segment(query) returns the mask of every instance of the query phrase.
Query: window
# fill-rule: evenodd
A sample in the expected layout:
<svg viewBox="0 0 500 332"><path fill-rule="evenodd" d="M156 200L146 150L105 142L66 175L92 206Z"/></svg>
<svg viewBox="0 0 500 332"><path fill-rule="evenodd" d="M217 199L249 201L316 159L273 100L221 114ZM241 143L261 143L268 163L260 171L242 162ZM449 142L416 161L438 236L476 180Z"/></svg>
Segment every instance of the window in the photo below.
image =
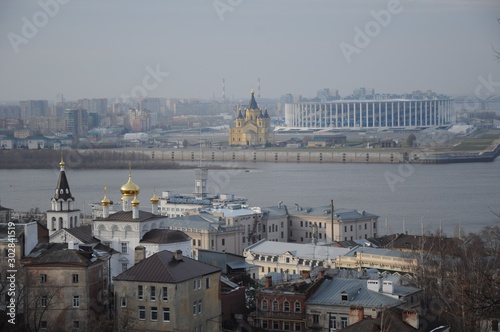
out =
<svg viewBox="0 0 500 332"><path fill-rule="evenodd" d="M206 289L209 289L210 287L210 279L208 276L206 279Z"/></svg>
<svg viewBox="0 0 500 332"><path fill-rule="evenodd" d="M158 317L158 314L157 307L151 307L150 310L150 320L153 321L157 321Z"/></svg>
<svg viewBox="0 0 500 332"><path fill-rule="evenodd" d="M284 321L283 324L283 330L285 331L289 331L290 329L290 322L286 321Z"/></svg>
<svg viewBox="0 0 500 332"><path fill-rule="evenodd" d="M279 330L279 321L272 321L273 329L275 330Z"/></svg>
<svg viewBox="0 0 500 332"><path fill-rule="evenodd" d="M364 224L364 228L366 231L367 227L367 223Z"/></svg>
<svg viewBox="0 0 500 332"><path fill-rule="evenodd" d="M166 287L162 287L162 300L164 301L168 301L168 288Z"/></svg>
<svg viewBox="0 0 500 332"><path fill-rule="evenodd" d="M300 227L303 227L303 221L300 221Z"/></svg>
<svg viewBox="0 0 500 332"><path fill-rule="evenodd" d="M80 325L79 326L79 321L77 320L78 321L73 321L73 328L75 329L79 329Z"/></svg>
<svg viewBox="0 0 500 332"><path fill-rule="evenodd" d="M301 312L301 304L299 302L295 302L294 308L294 312L299 313Z"/></svg>
<svg viewBox="0 0 500 332"><path fill-rule="evenodd" d="M121 253L125 253L124 254L128 253L128 244L126 242L122 242L121 245Z"/></svg>
<svg viewBox="0 0 500 332"><path fill-rule="evenodd" d="M47 329L47 321L41 321L40 324L40 328L43 329Z"/></svg>
<svg viewBox="0 0 500 332"><path fill-rule="evenodd" d="M301 323L297 322L296 321L294 330L297 331L301 331Z"/></svg>
<svg viewBox="0 0 500 332"><path fill-rule="evenodd" d="M353 225L350 225L350 231L353 231Z"/></svg>
<svg viewBox="0 0 500 332"><path fill-rule="evenodd" d="M145 314L146 316L145 310L145 306L139 306L138 309L138 319L141 320L145 320Z"/></svg>
<svg viewBox="0 0 500 332"><path fill-rule="evenodd" d="M344 328L348 326L348 318L346 317L341 317L341 328Z"/></svg>
<svg viewBox="0 0 500 332"><path fill-rule="evenodd" d="M150 286L150 300L152 301L156 301L156 287L154 286Z"/></svg>
<svg viewBox="0 0 500 332"><path fill-rule="evenodd" d="M341 294L341 300L344 301L348 301L348 295L346 293L342 293L344 294Z"/></svg>
<svg viewBox="0 0 500 332"><path fill-rule="evenodd" d="M168 308L163 308L163 321L165 322L169 322L170 320L170 309Z"/></svg>
<svg viewBox="0 0 500 332"><path fill-rule="evenodd" d="M194 290L201 289L201 279L195 279L197 280L193 280L193 288Z"/></svg>
<svg viewBox="0 0 500 332"><path fill-rule="evenodd" d="M80 306L80 300L79 295L75 295L73 298L73 307L76 308Z"/></svg>
<svg viewBox="0 0 500 332"><path fill-rule="evenodd" d="M272 311L276 312L279 311L278 305L278 301L274 300L272 303Z"/></svg>
<svg viewBox="0 0 500 332"><path fill-rule="evenodd" d="M124 262L126 263L122 263L122 272L126 271L128 268L128 263Z"/></svg>
<svg viewBox="0 0 500 332"><path fill-rule="evenodd" d="M263 311L268 311L268 304L267 300L262 300L261 305L262 312Z"/></svg>
<svg viewBox="0 0 500 332"><path fill-rule="evenodd" d="M322 228L322 222L319 222L319 228ZM326 227L326 224L325 225Z"/></svg>
<svg viewBox="0 0 500 332"><path fill-rule="evenodd" d="M313 317L313 324L319 324L319 316L318 314L314 314Z"/></svg>
<svg viewBox="0 0 500 332"><path fill-rule="evenodd" d="M47 280L47 275L45 274L40 274L40 281L41 283L45 283Z"/></svg>
<svg viewBox="0 0 500 332"><path fill-rule="evenodd" d="M139 300L143 300L144 296L144 295L143 291L144 293L143 285L138 285L138 290L137 295Z"/></svg>
<svg viewBox="0 0 500 332"><path fill-rule="evenodd" d="M127 305L127 301L126 297L121 297L120 299L121 307L126 307Z"/></svg>
<svg viewBox="0 0 500 332"><path fill-rule="evenodd" d="M285 312L289 312L290 310L290 305L288 301L284 301L283 306L283 311Z"/></svg>
<svg viewBox="0 0 500 332"><path fill-rule="evenodd" d="M202 312L203 305L202 304L202 300L199 300L198 303L198 314L201 314Z"/></svg>
<svg viewBox="0 0 500 332"><path fill-rule="evenodd" d="M193 304L193 315L196 315L197 309L197 301L194 301Z"/></svg>
<svg viewBox="0 0 500 332"><path fill-rule="evenodd" d="M79 275L77 274L72 274L72 282L74 283L78 283L79 281Z"/></svg>
<svg viewBox="0 0 500 332"><path fill-rule="evenodd" d="M225 244L225 239L221 239L221 242L224 247Z"/></svg>
<svg viewBox="0 0 500 332"><path fill-rule="evenodd" d="M191 245L196 246L196 240L194 239L192 240L193 244Z"/></svg>
<svg viewBox="0 0 500 332"><path fill-rule="evenodd" d="M268 322L267 320L263 320L261 325L262 325L261 327L265 329L269 328L268 327Z"/></svg>
<svg viewBox="0 0 500 332"><path fill-rule="evenodd" d="M104 245L110 248L111 248L111 242L103 242Z"/></svg>
<svg viewBox="0 0 500 332"><path fill-rule="evenodd" d="M40 298L40 306L42 307L46 307L47 305L47 297L46 295L42 295Z"/></svg>

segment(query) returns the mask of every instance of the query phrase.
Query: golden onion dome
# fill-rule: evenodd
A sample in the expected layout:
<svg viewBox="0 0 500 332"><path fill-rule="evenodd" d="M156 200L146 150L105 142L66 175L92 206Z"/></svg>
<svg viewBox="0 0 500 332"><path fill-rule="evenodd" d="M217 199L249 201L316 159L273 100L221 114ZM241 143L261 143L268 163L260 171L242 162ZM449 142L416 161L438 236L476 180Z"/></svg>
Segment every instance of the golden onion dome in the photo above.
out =
<svg viewBox="0 0 500 332"><path fill-rule="evenodd" d="M159 200L155 192L154 193L154 194L152 198L150 200L151 204L156 204L160 201Z"/></svg>
<svg viewBox="0 0 500 332"><path fill-rule="evenodd" d="M109 206L111 202L110 203L109 197L108 199L106 193L107 189L105 185L104 190L104 197L101 201L101 205L104 206Z"/></svg>
<svg viewBox="0 0 500 332"><path fill-rule="evenodd" d="M63 159L63 155L61 151L61 160L59 164L59 165L62 169L63 167L64 169L65 163Z"/></svg>
<svg viewBox="0 0 500 332"><path fill-rule="evenodd" d="M140 201L138 200L136 195L135 194L133 201L132 199L131 205L134 206L134 207L139 205L140 203Z"/></svg>
<svg viewBox="0 0 500 332"><path fill-rule="evenodd" d="M138 195L140 191L140 187L132 181L132 177L130 173L129 175L129 178L127 183L122 186L120 190L122 195L125 196L133 196Z"/></svg>

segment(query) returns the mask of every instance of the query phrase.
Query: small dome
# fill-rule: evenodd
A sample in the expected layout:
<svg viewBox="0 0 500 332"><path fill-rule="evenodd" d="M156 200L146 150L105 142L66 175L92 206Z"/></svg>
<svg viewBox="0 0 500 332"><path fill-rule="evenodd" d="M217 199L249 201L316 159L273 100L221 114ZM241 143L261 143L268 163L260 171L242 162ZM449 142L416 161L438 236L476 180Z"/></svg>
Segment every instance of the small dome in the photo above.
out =
<svg viewBox="0 0 500 332"><path fill-rule="evenodd" d="M125 196L134 196L138 195L140 191L140 187L132 181L131 173L130 175L129 173L129 178L127 183L122 186L120 190L122 195Z"/></svg>
<svg viewBox="0 0 500 332"><path fill-rule="evenodd" d="M107 197L106 193L107 189L108 188L104 187L104 197L101 201L101 205L103 206L107 206L110 205L111 201Z"/></svg>
<svg viewBox="0 0 500 332"><path fill-rule="evenodd" d="M190 241L191 238L183 232L178 230L158 229L154 229L145 233L141 241L142 242L157 243L161 243L165 244L170 243L174 243Z"/></svg>
<svg viewBox="0 0 500 332"><path fill-rule="evenodd" d="M151 204L156 204L160 201L159 200L157 196L155 192L153 196L150 200Z"/></svg>
<svg viewBox="0 0 500 332"><path fill-rule="evenodd" d="M138 206L140 203L139 199L138 201L136 194L134 197L134 198L131 203L132 206Z"/></svg>

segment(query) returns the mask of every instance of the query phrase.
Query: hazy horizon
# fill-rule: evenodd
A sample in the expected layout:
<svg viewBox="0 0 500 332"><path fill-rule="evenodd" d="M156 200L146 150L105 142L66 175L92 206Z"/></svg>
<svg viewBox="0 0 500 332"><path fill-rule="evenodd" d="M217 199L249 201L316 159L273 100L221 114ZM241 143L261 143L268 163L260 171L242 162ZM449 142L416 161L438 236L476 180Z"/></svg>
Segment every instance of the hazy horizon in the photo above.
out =
<svg viewBox="0 0 500 332"><path fill-rule="evenodd" d="M54 99L61 92L68 101L84 98L117 98L124 95L151 97L220 99L222 95L222 79L226 79L226 98L245 98L261 79L261 98L276 98L287 93L315 96L318 89L327 88L337 89L344 97L359 87L373 88L380 93L403 93L427 89L448 95L473 94L500 94L500 65L493 50L500 51L500 1L490 0L353 1L301 0L195 0L182 2L114 0L103 2L95 0L41 0L37 1L5 1L0 4L0 59L0 100Z"/></svg>

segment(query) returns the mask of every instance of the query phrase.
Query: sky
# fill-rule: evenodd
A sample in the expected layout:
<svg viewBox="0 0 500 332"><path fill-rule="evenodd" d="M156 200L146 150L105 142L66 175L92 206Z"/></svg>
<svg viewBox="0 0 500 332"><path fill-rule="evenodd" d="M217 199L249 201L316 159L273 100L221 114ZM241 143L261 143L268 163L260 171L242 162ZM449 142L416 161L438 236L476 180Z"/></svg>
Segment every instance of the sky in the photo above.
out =
<svg viewBox="0 0 500 332"><path fill-rule="evenodd" d="M226 98L247 98L251 89L256 89L260 77L261 98L274 98L289 93L312 97L322 88L338 89L341 95L349 95L357 87L373 88L379 93L401 93L428 89L449 95L474 94L478 86L489 80L488 88L500 95L500 63L495 57L494 49L500 50L500 0L194 0L182 1L150 0L1 0L0 5L0 101L43 99L53 101L59 92L68 100L86 98L151 97L220 99L222 95L222 80L226 79Z"/></svg>

